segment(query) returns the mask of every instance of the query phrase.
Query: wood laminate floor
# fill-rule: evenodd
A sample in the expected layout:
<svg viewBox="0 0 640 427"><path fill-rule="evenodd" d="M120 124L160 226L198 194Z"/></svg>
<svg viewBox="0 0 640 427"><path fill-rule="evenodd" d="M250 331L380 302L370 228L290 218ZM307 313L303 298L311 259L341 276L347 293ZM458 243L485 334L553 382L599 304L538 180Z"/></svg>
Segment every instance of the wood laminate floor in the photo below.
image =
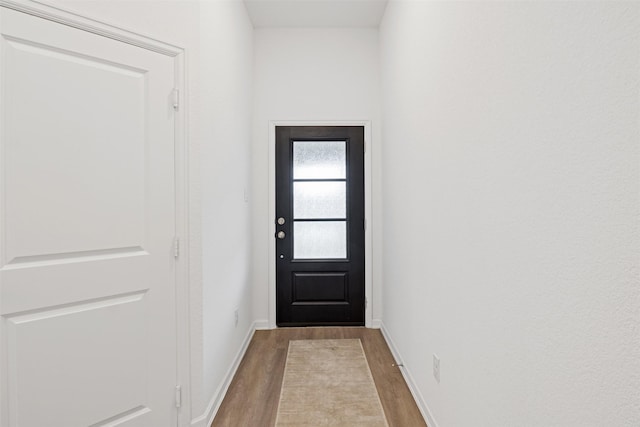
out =
<svg viewBox="0 0 640 427"><path fill-rule="evenodd" d="M325 327L321 328L283 328L265 331L256 331L211 427L272 427L275 423L289 340L313 339L360 338L390 427L422 427L426 425L398 367L393 367L394 360L380 331L375 329L340 327Z"/></svg>

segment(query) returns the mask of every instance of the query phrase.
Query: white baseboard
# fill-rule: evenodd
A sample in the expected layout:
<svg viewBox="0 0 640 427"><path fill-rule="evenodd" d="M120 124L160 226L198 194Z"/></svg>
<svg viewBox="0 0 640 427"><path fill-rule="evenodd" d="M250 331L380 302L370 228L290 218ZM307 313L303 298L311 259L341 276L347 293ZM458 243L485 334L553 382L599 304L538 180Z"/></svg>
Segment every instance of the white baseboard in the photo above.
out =
<svg viewBox="0 0 640 427"><path fill-rule="evenodd" d="M410 370L403 362L403 359L399 351L384 324L381 322L380 328L383 336L388 345L397 364L403 364L400 370L407 384L420 411L428 426L429 427L438 427L438 424L435 420L419 389L417 387Z"/></svg>
<svg viewBox="0 0 640 427"><path fill-rule="evenodd" d="M241 347L236 355L221 384L213 395L204 413L198 417L191 420L191 427L209 427L212 423L215 416L227 392L233 378L247 350L259 322L253 322L250 326Z"/></svg>
<svg viewBox="0 0 640 427"><path fill-rule="evenodd" d="M370 328L373 329L380 329L382 325L382 320L380 319L372 319L371 321Z"/></svg>
<svg viewBox="0 0 640 427"><path fill-rule="evenodd" d="M269 325L269 321L265 319L263 320L258 320L254 322L255 328L257 330L268 330L272 329Z"/></svg>

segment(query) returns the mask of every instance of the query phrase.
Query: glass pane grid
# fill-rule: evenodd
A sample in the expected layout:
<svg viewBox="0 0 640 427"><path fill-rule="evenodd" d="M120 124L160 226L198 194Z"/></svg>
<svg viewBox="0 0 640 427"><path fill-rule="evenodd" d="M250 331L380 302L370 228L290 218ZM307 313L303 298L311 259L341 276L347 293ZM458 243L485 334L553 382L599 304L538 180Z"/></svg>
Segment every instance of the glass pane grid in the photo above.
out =
<svg viewBox="0 0 640 427"><path fill-rule="evenodd" d="M293 259L347 259L347 188L346 165L346 141L293 141L293 182L292 186L293 218Z"/></svg>

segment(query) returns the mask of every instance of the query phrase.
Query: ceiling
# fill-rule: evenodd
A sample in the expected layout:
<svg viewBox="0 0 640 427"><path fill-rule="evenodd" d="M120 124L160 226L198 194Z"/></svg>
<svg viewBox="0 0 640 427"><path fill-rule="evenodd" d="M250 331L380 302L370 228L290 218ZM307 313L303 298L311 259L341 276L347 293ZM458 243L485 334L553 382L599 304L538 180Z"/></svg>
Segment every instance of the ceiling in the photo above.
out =
<svg viewBox="0 0 640 427"><path fill-rule="evenodd" d="M388 0L244 0L249 15L255 28L270 27L378 27L383 15Z"/></svg>

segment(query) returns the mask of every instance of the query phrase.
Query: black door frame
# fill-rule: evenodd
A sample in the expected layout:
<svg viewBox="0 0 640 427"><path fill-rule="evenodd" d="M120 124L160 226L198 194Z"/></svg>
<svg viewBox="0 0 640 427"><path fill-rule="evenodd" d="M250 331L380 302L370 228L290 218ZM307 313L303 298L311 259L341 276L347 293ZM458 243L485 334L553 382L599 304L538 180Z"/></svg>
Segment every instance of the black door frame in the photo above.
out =
<svg viewBox="0 0 640 427"><path fill-rule="evenodd" d="M371 183L372 179L371 172L372 160L370 151L372 130L371 121L365 120L343 121L302 121L282 120L282 121L269 121L269 162L268 166L269 176L269 211L267 220L269 225L268 231L269 247L268 254L269 258L268 267L269 271L268 284L268 319L256 325L258 329L276 329L276 242L274 238L276 227L274 220L276 213L275 192L275 172L276 126L364 126L365 150L364 160L365 178L365 219L366 223L365 238L365 327L380 327L373 324L371 305L373 291L372 286L372 243L371 218L372 212L371 193Z"/></svg>

